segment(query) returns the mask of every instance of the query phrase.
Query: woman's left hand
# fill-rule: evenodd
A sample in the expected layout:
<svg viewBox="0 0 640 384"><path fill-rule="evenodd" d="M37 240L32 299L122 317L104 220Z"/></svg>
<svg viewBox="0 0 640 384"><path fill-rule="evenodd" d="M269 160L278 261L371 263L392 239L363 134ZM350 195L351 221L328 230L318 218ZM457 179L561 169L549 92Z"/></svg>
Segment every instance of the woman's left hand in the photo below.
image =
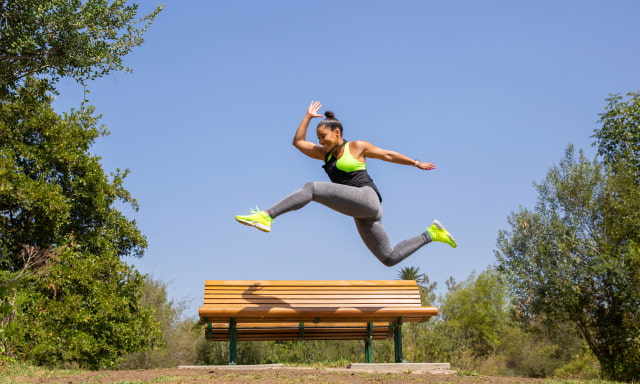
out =
<svg viewBox="0 0 640 384"><path fill-rule="evenodd" d="M427 162L419 162L417 166L419 169L426 170L431 170L436 169L436 167L433 163Z"/></svg>

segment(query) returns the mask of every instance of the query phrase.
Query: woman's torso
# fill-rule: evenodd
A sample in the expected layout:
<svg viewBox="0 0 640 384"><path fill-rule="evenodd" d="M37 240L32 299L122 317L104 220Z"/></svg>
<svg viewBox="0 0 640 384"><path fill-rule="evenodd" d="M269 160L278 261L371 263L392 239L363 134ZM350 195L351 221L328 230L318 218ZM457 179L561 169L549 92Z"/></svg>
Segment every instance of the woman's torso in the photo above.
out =
<svg viewBox="0 0 640 384"><path fill-rule="evenodd" d="M349 146L350 142L345 142L342 155L338 157L332 153L335 151L329 152L325 157L325 164L322 166L332 182L357 187L363 187L368 186L374 189L378 195L381 202L382 200L380 193L366 170L366 163L355 158L351 153Z"/></svg>

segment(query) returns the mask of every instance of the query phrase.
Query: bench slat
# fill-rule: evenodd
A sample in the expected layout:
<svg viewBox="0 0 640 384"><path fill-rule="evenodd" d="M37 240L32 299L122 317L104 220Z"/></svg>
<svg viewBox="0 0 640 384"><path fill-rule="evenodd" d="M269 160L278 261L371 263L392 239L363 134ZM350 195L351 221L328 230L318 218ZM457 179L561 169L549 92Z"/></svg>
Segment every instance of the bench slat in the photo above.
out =
<svg viewBox="0 0 640 384"><path fill-rule="evenodd" d="M375 296L416 296L416 290L409 290L405 289L401 290L371 290L367 291L357 290L322 290L318 289L313 291L292 289L282 290L255 290L257 291L239 290L234 291L226 290L216 290L210 289L205 291L206 296L215 295L232 297L241 296L262 296L275 295L280 296L284 295L305 296L311 297L316 296L326 296L326 295L341 296L345 295L352 296L364 296L368 297Z"/></svg>
<svg viewBox="0 0 640 384"><path fill-rule="evenodd" d="M234 286L247 287L256 286L260 287L267 286L288 286L329 287L333 286L337 287L364 286L376 288L381 288L381 282L384 282L384 287L403 286L416 286L415 281L411 280L205 280L205 286L214 286L221 287Z"/></svg>

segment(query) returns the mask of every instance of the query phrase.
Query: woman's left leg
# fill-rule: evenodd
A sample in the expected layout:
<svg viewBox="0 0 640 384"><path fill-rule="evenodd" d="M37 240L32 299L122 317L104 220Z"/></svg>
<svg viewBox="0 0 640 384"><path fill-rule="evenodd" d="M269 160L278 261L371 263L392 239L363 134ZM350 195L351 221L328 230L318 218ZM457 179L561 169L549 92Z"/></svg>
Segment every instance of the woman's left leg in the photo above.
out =
<svg viewBox="0 0 640 384"><path fill-rule="evenodd" d="M430 235L426 232L400 242L394 247L392 247L386 231L383 226L380 218L372 220L360 219L355 219L356 226L361 237L368 249L386 266L394 266L415 252L423 246L432 241Z"/></svg>

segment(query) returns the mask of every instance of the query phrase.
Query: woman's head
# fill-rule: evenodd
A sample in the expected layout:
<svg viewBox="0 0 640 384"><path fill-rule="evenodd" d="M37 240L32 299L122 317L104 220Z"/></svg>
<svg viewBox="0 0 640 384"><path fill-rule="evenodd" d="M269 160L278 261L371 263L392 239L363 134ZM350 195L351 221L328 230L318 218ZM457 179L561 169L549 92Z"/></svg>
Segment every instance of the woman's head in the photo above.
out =
<svg viewBox="0 0 640 384"><path fill-rule="evenodd" d="M339 144L342 140L343 136L343 128L341 122L335 118L335 114L331 111L326 111L324 119L320 121L317 127L317 133L320 144L330 149L335 146Z"/></svg>
<svg viewBox="0 0 640 384"><path fill-rule="evenodd" d="M325 118L319 122L318 127L319 128L323 126L327 127L329 130L333 131L337 129L339 129L341 136L343 132L343 128L341 123L337 118L336 120L335 114L331 111L326 111L324 115L325 115Z"/></svg>

